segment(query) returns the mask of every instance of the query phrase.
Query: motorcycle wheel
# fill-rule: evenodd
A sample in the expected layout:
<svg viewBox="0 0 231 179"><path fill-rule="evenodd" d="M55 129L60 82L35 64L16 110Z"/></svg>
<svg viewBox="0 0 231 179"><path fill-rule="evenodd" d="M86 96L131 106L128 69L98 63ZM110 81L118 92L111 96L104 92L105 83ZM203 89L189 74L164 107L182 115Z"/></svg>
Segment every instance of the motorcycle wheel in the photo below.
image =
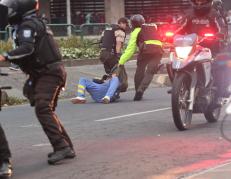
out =
<svg viewBox="0 0 231 179"><path fill-rule="evenodd" d="M213 108L212 106L208 108L208 110L204 113L205 119L206 117L207 122L212 123L217 122L220 116L221 111L221 107L215 108Z"/></svg>
<svg viewBox="0 0 231 179"><path fill-rule="evenodd" d="M173 119L176 127L181 131L189 129L191 125L192 115L192 111L188 109L189 101L188 103L190 92L190 80L188 76L184 73L180 73L182 74L177 75L174 80L173 82L172 95L172 100L171 98L172 104L172 109Z"/></svg>

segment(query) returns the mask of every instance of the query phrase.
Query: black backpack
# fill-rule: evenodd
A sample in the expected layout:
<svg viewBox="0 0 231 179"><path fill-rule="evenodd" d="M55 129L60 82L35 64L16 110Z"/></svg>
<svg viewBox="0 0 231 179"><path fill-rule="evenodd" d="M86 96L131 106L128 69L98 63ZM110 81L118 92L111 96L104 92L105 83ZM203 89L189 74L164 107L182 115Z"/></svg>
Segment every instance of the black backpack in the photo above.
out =
<svg viewBox="0 0 231 179"><path fill-rule="evenodd" d="M124 32L126 32L122 29L117 25L113 25L109 28L106 28L104 32L103 36L101 40L101 48L106 50L110 52L114 52L116 51L115 47L116 49L116 42L115 31L120 30L124 31Z"/></svg>
<svg viewBox="0 0 231 179"><path fill-rule="evenodd" d="M137 44L139 48L141 54L146 55L152 55L158 53L163 53L162 51L161 38L159 32L158 32L156 24L143 24L140 32L138 36L138 39Z"/></svg>

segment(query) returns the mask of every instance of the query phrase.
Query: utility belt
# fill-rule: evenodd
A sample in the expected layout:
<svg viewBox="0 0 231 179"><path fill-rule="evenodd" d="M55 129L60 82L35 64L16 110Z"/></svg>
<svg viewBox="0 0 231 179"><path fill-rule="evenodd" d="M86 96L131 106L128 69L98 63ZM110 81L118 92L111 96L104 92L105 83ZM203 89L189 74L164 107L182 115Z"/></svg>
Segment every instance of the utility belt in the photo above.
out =
<svg viewBox="0 0 231 179"><path fill-rule="evenodd" d="M101 48L100 51L101 49L101 53L107 52L105 53L111 53L112 55L116 55L115 50L113 49Z"/></svg>
<svg viewBox="0 0 231 179"><path fill-rule="evenodd" d="M148 55L163 54L164 52L162 48L163 47L163 43L161 41L157 40L147 40L141 43L139 43L139 46L140 54L144 55Z"/></svg>

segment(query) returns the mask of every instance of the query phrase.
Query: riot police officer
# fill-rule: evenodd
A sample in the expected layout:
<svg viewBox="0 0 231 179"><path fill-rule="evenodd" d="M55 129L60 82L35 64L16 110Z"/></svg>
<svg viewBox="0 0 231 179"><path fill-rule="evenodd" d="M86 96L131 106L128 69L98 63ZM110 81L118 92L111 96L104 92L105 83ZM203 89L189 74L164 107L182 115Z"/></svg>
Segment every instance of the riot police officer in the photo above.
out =
<svg viewBox="0 0 231 179"><path fill-rule="evenodd" d="M12 168L10 160L11 156L11 154L6 137L4 132L0 124L0 178L3 177L10 177L12 174Z"/></svg>
<svg viewBox="0 0 231 179"><path fill-rule="evenodd" d="M53 38L53 35L51 31L41 19L36 16L36 0L2 0L0 3L8 8L8 16L9 22L13 27L15 33L16 33L14 41L17 47L17 48L0 56L0 61L9 61L19 65L21 69L24 73L28 74L29 78L24 85L24 95L29 99L32 106L35 106L35 112L38 119L52 146L54 151L48 155L48 164L54 164L68 158L74 158L75 154L72 143L69 137L55 112L59 94L65 84L66 74L63 64L61 61L62 58L58 47Z"/></svg>
<svg viewBox="0 0 231 179"><path fill-rule="evenodd" d="M136 93L134 97L134 101L139 101L142 99L144 92L148 87L152 80L154 75L158 70L158 66L162 57L163 52L162 48L162 44L160 36L158 32L156 24L145 24L145 20L143 16L139 14L132 16L130 20L133 30L130 36L129 42L127 47L124 53L121 57L119 61L119 65L124 65L133 55L136 51L138 45L139 49L139 52L137 60L137 67L134 80Z"/></svg>
<svg viewBox="0 0 231 179"><path fill-rule="evenodd" d="M205 32L209 33L213 33L214 35L218 35L218 34L223 36L223 40L225 40L228 30L223 17L222 17L218 11L213 8L213 0L191 0L192 8L192 9L186 12L185 21L181 28L178 31L181 33L186 33L188 34L195 33L201 36L203 36ZM210 48L214 56L223 48L225 44L220 42L220 40L215 40L211 41L206 41L206 40L201 43L202 46Z"/></svg>

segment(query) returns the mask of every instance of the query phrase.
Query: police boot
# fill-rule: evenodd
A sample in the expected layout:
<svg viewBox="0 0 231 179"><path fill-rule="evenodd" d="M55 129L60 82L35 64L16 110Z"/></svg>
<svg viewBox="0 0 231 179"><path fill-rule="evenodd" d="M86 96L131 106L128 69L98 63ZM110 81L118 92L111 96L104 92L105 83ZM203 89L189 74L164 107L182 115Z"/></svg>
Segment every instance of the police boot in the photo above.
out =
<svg viewBox="0 0 231 179"><path fill-rule="evenodd" d="M75 157L75 153L73 148L71 148L73 152L74 153L70 153L67 157L68 158L74 158ZM51 156L55 154L55 152L50 152L49 154L48 152L48 156L47 154L48 158L53 157Z"/></svg>
<svg viewBox="0 0 231 179"><path fill-rule="evenodd" d="M134 101L141 101L143 97L143 92L139 91L137 91L134 97Z"/></svg>
<svg viewBox="0 0 231 179"><path fill-rule="evenodd" d="M12 166L9 160L4 160L4 161L0 163L0 179L3 179L8 178L12 176Z"/></svg>
<svg viewBox="0 0 231 179"><path fill-rule="evenodd" d="M61 150L56 151L48 158L48 162L50 165L54 165L57 164L65 159L69 159L77 157L76 156L76 155L74 151L74 150L69 147L67 147Z"/></svg>

